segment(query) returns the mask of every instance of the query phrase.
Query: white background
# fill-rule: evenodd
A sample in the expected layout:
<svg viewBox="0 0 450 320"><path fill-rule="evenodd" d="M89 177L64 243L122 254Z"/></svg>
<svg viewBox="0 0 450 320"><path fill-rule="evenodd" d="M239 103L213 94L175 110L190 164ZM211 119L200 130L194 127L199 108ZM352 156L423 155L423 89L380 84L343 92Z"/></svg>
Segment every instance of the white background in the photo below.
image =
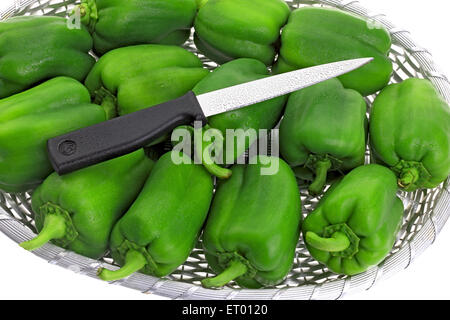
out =
<svg viewBox="0 0 450 320"><path fill-rule="evenodd" d="M132 290L104 283L49 264L29 253L23 250L1 233L0 236L0 299L159 299L159 297L139 293ZM347 299L450 299L450 278L447 273L450 265L450 221L442 231L436 242L423 254L416 259L410 267L391 278L380 283L369 291L345 297ZM383 13L399 27L409 30L416 41L432 53L437 63L448 77L450 75L450 46L449 42L450 22L448 15L450 11L450 1L444 0L360 0L361 3L375 13ZM14 0L0 0L0 10L8 6Z"/></svg>

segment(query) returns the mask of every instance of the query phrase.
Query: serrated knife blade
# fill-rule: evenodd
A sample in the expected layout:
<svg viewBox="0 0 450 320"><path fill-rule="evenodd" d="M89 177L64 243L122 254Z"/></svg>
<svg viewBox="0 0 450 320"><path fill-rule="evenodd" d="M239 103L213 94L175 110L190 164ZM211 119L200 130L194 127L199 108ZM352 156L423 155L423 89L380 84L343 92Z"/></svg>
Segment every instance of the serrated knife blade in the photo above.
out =
<svg viewBox="0 0 450 320"><path fill-rule="evenodd" d="M49 159L55 171L61 174L67 173L132 152L147 145L156 139L170 132L178 126L188 124L196 120L206 123L208 117L248 106L293 92L352 71L370 62L373 58L363 58L332 63L285 73L196 96L192 91L177 99L88 127L48 140L47 145Z"/></svg>

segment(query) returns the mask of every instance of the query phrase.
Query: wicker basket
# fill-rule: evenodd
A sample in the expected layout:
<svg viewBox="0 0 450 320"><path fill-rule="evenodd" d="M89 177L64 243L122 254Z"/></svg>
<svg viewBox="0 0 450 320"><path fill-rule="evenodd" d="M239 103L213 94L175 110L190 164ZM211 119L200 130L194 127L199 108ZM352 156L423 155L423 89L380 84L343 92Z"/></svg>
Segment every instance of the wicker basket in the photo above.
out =
<svg viewBox="0 0 450 320"><path fill-rule="evenodd" d="M210 271L199 243L184 265L168 277L161 279L141 274L136 274L115 283L133 289L176 299L337 299L348 293L369 289L380 281L409 266L413 259L421 253L433 242L450 215L450 199L449 178L445 183L438 188L431 190L420 190L413 193L399 192L399 196L403 201L405 208L403 226L392 251L384 262L362 274L353 277L335 275L311 258L302 241L298 243L293 269L283 283L273 288L255 290L241 289L233 283L221 290L211 290L200 287L200 280L209 275ZM329 0L310 1L288 0L287 3L294 8L302 6L329 6L353 13L381 24L391 32L393 44L390 56L394 64L394 73L391 82L395 83L411 77L429 78L445 99L450 103L450 83L435 67L430 54L411 39L408 32L397 28L381 15L372 15L355 1ZM0 230L17 243L33 238L35 230L30 202L30 193L10 194L0 192ZM109 257L96 261L48 244L33 253L51 263L94 278L98 267L103 266L114 269L113 261ZM66 16L77 1L73 0L15 0L16 4L0 14L0 20L19 15L53 15ZM303 188L301 194L304 214L311 212L319 199L310 197ZM185 48L197 54L208 67L213 68L217 66L197 52L191 37ZM375 96L371 96L367 98L370 107ZM368 152L367 160L371 157Z"/></svg>

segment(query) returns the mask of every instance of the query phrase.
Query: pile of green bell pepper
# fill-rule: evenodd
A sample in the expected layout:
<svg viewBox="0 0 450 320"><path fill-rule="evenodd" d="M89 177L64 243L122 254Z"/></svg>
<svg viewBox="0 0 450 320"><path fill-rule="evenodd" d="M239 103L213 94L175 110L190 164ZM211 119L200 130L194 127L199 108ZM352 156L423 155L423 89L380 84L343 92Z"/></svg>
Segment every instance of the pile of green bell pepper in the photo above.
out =
<svg viewBox="0 0 450 320"><path fill-rule="evenodd" d="M153 165L153 161L146 156L142 149L133 153L62 176L54 173L47 178L34 192L32 198L32 207L35 214L36 227L40 233L35 239L22 243L22 247L28 250L35 250L51 240L56 244L80 254L97 259L104 254L108 246L111 231L116 222L126 211L140 192Z"/></svg>
<svg viewBox="0 0 450 320"><path fill-rule="evenodd" d="M100 55L117 48L133 45L154 43L159 44L181 45L188 39L197 10L196 0L129 0L125 1L109 0L83 0L79 7L81 18L81 22L87 26L92 34L95 52Z"/></svg>
<svg viewBox="0 0 450 320"><path fill-rule="evenodd" d="M285 1L281 0L200 0L200 8L195 21L195 36L194 40L197 48L210 59L221 64L237 58L253 58L261 61L269 66L274 60L276 53L275 47L280 35L280 30L287 21L290 11Z"/></svg>
<svg viewBox="0 0 450 320"><path fill-rule="evenodd" d="M20 92L48 79L59 76L67 76L83 81L95 62L93 57L88 54L94 44L86 28L76 29L68 29L67 20L61 17L43 16L21 16L11 18L0 22L0 99Z"/></svg>
<svg viewBox="0 0 450 320"><path fill-rule="evenodd" d="M234 282L245 288L273 287L281 283L292 269L298 240L303 241L312 257L337 274L352 275L362 273L383 261L394 245L403 217L403 205L396 192L436 187L449 177L450 171L450 112L447 104L428 80L410 79L398 84L388 85L393 69L389 55L391 40L389 32L380 26L343 11L311 6L293 10L283 0L82 0L74 12L81 15L82 28L69 28L67 20L60 17L19 17L0 22L0 190L8 192L32 191L32 207L39 236L20 245L32 251L49 242L94 259L101 258L109 248L113 260L122 267L116 271L99 268L99 277L110 282L139 272L163 278L182 266L200 239L208 263L215 275L202 280L205 288L218 288ZM46 150L47 139L175 99L191 91L198 95L293 70L337 61L372 56L374 61L360 69L291 94L211 117L204 128L184 127L194 133L194 155L174 150L164 153L155 165L150 147L65 175L53 174ZM229 168L221 165L236 162L260 136L258 130L274 128L280 121L280 157L259 155ZM181 47L195 26L194 40L199 52L221 65L210 72L195 54ZM302 223L301 189L307 181L310 196L321 196L318 204ZM366 97L381 90L372 106L368 125ZM369 130L372 164L364 165ZM100 57L97 63L89 53L92 49ZM232 140L226 135L229 129L236 130ZM253 130L258 136L249 135L247 130Z"/></svg>
<svg viewBox="0 0 450 320"><path fill-rule="evenodd" d="M332 79L311 87L301 90L290 95L280 129L280 139L281 153L292 167L304 166L315 172L315 180L309 185L309 190L312 194L316 195L321 193L326 182L328 171L335 171L344 172L364 164L366 147L367 128L366 105L364 98L356 91L351 89L345 89L339 80Z"/></svg>
<svg viewBox="0 0 450 320"><path fill-rule="evenodd" d="M92 104L88 90L75 79L64 77L59 77L48 81L36 87L4 99L0 100L0 189L9 192L24 192L36 187L53 171L47 155L47 140L56 136L63 134L108 120L111 116L100 106Z"/></svg>

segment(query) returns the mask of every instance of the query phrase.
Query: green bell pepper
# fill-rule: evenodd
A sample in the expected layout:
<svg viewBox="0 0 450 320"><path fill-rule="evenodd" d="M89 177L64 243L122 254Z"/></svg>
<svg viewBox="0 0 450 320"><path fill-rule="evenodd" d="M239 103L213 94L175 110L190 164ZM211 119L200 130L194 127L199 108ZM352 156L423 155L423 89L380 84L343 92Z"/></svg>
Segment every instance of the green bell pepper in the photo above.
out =
<svg viewBox="0 0 450 320"><path fill-rule="evenodd" d="M314 258L325 265L332 271L339 274L353 275L364 272L371 267L379 264L390 252L395 242L402 221L403 211L402 201L396 196L397 186L395 175L388 169L379 165L373 164L356 168L330 189L321 200L316 208L304 221L302 231L307 248Z"/></svg>
<svg viewBox="0 0 450 320"><path fill-rule="evenodd" d="M282 32L281 41L280 57L274 69L279 73L347 59L373 57L374 61L354 71L339 77L345 87L357 90L364 96L370 95L384 88L389 82L393 69L392 64L388 56L391 45L391 38L389 33L382 27L375 24L339 10L322 8L304 7L292 12L288 22Z"/></svg>
<svg viewBox="0 0 450 320"><path fill-rule="evenodd" d="M181 45L188 39L197 11L197 5L195 0L129 0L125 1L111 0L83 0L80 6L81 22L87 26L91 32L94 40L94 48L95 52L101 55L113 49L126 46L150 43L162 44Z"/></svg>
<svg viewBox="0 0 450 320"><path fill-rule="evenodd" d="M208 118L208 126L204 127L203 133L207 130L216 130L216 134L220 136L220 142L216 144L215 152L222 154L221 162L226 163L227 158L234 160L241 156L258 137L259 129L265 129L270 130L278 123L281 117L287 98L285 95L274 99L236 110L213 116ZM193 88L193 92L198 95L228 87L268 77L269 73L265 65L261 62L254 59L242 58L227 63L217 68L211 73L204 78ZM227 178L231 175L231 170L223 168L214 162L207 149L212 146L212 142L202 141L203 158L203 164L210 173L222 179ZM233 136L234 150L226 150L227 143L226 134L227 129L237 130ZM250 135L246 136L246 131L250 129L254 129L257 135ZM233 152L232 157L224 151Z"/></svg>
<svg viewBox="0 0 450 320"><path fill-rule="evenodd" d="M214 272L218 273L217 277L204 279L201 284L206 287L222 287L234 279L241 287L256 288L264 286L272 286L281 282L292 268L295 254L295 249L299 239L301 218L301 201L296 179L291 169L283 160L274 157L258 156L256 164L242 165L236 165L232 168L233 174L230 179L221 181L218 186L203 235L203 244L206 257L210 266ZM278 171L270 173L265 171L277 161L279 164Z"/></svg>
<svg viewBox="0 0 450 320"><path fill-rule="evenodd" d="M213 194L213 185L212 178L202 166L193 164L190 158L182 152L168 152L160 158L153 169L141 193L126 214L119 221L113 229L110 242L111 253L116 262L123 267L115 272L105 269L99 269L99 278L108 281L118 280L138 271L159 277L166 276L172 272L180 265L185 262L195 245L207 215ZM182 164L176 164L172 159L172 155L182 160Z"/></svg>
<svg viewBox="0 0 450 320"><path fill-rule="evenodd" d="M399 84L393 84L384 89L375 100L371 113L370 133L371 137L371 145L376 160L389 167L395 172L398 178L398 185L406 191L413 191L420 188L434 188L444 181L450 174L450 110L448 104L443 100L430 81L421 79L408 79Z"/></svg>
<svg viewBox="0 0 450 320"><path fill-rule="evenodd" d="M103 105L108 108L116 109L119 115L123 115L175 99L185 94L193 88L209 71L203 68L202 63L194 54L180 47L160 45L138 45L113 50L100 58L88 76L85 83L96 103Z"/></svg>
<svg viewBox="0 0 450 320"><path fill-rule="evenodd" d="M33 194L32 199L32 208L35 213L36 229L41 232L35 239L22 243L22 247L28 250L34 250L42 246L49 241L82 255L96 259L100 258L105 252L107 248L111 231L115 223L126 211L140 192L153 165L153 161L147 158L142 149L133 153L61 176L56 173L51 174Z"/></svg>
<svg viewBox="0 0 450 320"><path fill-rule="evenodd" d="M321 194L327 179L327 172L332 171L344 172L364 164L366 147L367 128L366 105L364 98L356 91L351 89L345 89L338 79L332 79L296 92L290 95L283 120L280 127L280 150L284 159L293 167L304 166L315 172L315 179L309 187L309 191L314 195Z"/></svg>
<svg viewBox="0 0 450 320"><path fill-rule="evenodd" d="M86 28L76 29L69 29L66 19L61 17L39 16L22 16L8 19L0 22L0 98L4 98L27 89L40 82L59 76L68 76L83 81L95 62L94 58L88 54L93 45L92 39Z"/></svg>
<svg viewBox="0 0 450 320"><path fill-rule="evenodd" d="M195 21L195 35L194 40L197 48L210 59L220 64L238 58L252 58L257 59L269 66L274 60L276 53L275 45L279 39L280 30L287 20L291 10L283 0L206 0L201 2L199 11Z"/></svg>
<svg viewBox="0 0 450 320"><path fill-rule="evenodd" d="M30 190L40 184L53 170L47 155L46 143L48 139L107 120L112 116L98 105L90 104L90 96L88 90L74 78L58 77L26 91L4 99L0 100L0 189L9 192L22 192Z"/></svg>

